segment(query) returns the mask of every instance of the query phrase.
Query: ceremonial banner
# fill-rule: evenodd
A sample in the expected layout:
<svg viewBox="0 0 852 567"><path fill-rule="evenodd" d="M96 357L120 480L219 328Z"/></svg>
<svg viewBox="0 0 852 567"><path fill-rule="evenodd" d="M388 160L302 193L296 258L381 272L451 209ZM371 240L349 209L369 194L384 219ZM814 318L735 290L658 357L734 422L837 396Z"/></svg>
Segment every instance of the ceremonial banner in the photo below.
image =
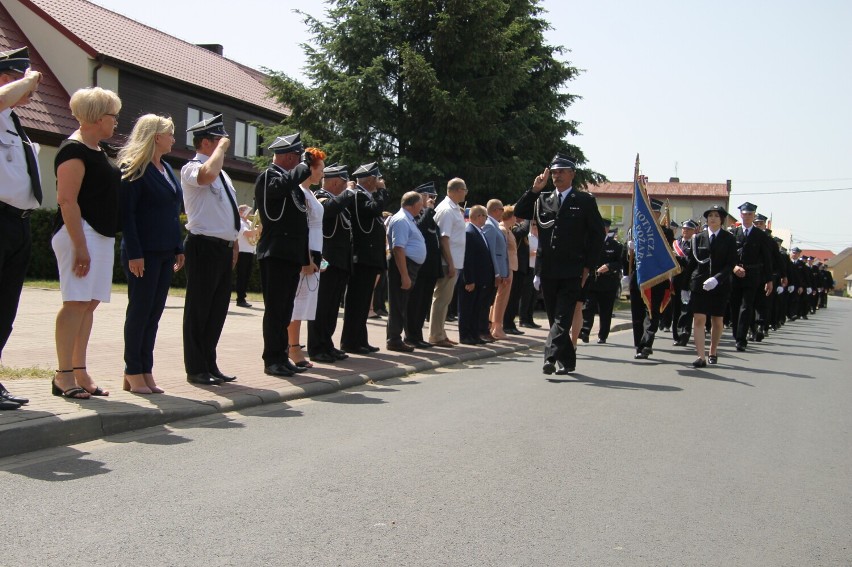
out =
<svg viewBox="0 0 852 567"><path fill-rule="evenodd" d="M632 239L634 243L635 267L638 285L645 303L649 310L651 309L651 288L656 285L680 273L681 269L660 225L654 217L643 178L639 176L639 156L637 155L634 175L633 216ZM670 288L660 308L664 310L670 299Z"/></svg>

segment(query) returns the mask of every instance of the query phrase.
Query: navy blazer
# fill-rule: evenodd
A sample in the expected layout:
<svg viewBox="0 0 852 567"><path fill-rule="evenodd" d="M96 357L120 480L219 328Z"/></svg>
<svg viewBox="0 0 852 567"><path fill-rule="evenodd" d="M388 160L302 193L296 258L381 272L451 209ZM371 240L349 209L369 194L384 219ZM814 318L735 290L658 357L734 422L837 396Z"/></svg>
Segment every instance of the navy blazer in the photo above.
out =
<svg viewBox="0 0 852 567"><path fill-rule="evenodd" d="M475 225L469 223L466 229L466 244L463 270L460 275L461 285L473 283L478 287L493 285L495 276L491 255L481 232Z"/></svg>
<svg viewBox="0 0 852 567"><path fill-rule="evenodd" d="M170 166L163 161L162 164L174 187L167 182L162 173L151 163L147 165L142 176L134 181L122 180L119 200L123 229L121 247L129 259L144 258L144 252L159 252L172 251L176 254L183 254L183 247L179 216L183 200L182 189Z"/></svg>

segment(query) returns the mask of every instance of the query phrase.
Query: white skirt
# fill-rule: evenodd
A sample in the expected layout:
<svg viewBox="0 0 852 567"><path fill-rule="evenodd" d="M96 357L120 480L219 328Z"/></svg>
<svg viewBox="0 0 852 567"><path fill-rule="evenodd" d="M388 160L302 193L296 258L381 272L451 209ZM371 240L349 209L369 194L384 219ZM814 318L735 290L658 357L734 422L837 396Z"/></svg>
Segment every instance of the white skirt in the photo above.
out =
<svg viewBox="0 0 852 567"><path fill-rule="evenodd" d="M86 276L81 278L74 274L75 254L74 247L65 225L54 235L51 242L57 261L60 281L60 285L63 301L81 301L85 302L95 300L106 303L110 301L112 277L113 271L115 239L98 234L86 221L82 220L83 232L91 260L89 270Z"/></svg>
<svg viewBox="0 0 852 567"><path fill-rule="evenodd" d="M294 302L293 314L291 318L293 320L307 321L314 320L316 311L320 274L318 272L307 276L300 274L299 282Z"/></svg>

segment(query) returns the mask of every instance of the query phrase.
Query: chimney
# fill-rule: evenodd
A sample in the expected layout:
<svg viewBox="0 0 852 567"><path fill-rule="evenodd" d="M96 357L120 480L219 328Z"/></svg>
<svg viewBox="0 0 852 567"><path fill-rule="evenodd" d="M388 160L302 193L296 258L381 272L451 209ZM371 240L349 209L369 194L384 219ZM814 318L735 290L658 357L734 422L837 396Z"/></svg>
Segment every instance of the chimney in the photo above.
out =
<svg viewBox="0 0 852 567"><path fill-rule="evenodd" d="M223 57L223 49L224 51L223 45L219 44L196 44L200 47L217 54Z"/></svg>
<svg viewBox="0 0 852 567"><path fill-rule="evenodd" d="M679 183L679 177L670 177L669 182L672 183Z"/></svg>
<svg viewBox="0 0 852 567"><path fill-rule="evenodd" d="M732 183L730 179L726 180L726 185L728 194L730 194L732 187Z"/></svg>

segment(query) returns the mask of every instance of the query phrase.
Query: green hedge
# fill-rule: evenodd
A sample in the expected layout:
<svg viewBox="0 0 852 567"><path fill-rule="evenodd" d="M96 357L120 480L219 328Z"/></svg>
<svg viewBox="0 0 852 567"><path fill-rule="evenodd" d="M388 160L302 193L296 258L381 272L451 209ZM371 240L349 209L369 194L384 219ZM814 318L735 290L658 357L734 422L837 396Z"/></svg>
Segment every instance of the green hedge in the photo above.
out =
<svg viewBox="0 0 852 567"><path fill-rule="evenodd" d="M30 218L33 242L32 255L28 272L28 279L37 280L58 280L58 270L55 257L51 245L55 210L46 210L38 209L33 212ZM115 259L113 269L113 283L123 283L127 282L120 260L121 234L116 237L115 248ZM248 287L249 291L256 292L261 292L260 277L258 266L255 264ZM184 288L186 284L185 269L174 274L171 286L178 288ZM185 228L181 228L185 237Z"/></svg>

